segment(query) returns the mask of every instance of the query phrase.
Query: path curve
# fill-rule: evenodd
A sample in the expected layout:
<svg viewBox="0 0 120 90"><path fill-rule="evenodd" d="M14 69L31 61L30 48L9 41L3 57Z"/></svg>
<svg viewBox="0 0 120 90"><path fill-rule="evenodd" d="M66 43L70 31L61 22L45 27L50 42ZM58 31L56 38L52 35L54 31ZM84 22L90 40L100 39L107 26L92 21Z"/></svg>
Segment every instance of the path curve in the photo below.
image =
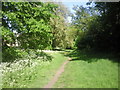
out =
<svg viewBox="0 0 120 90"><path fill-rule="evenodd" d="M52 88L52 87L58 79L63 72L64 72L64 68L67 63L72 59L70 58L68 58L68 60L64 62L61 66L57 71L55 75L52 79L48 84L43 87L45 88Z"/></svg>

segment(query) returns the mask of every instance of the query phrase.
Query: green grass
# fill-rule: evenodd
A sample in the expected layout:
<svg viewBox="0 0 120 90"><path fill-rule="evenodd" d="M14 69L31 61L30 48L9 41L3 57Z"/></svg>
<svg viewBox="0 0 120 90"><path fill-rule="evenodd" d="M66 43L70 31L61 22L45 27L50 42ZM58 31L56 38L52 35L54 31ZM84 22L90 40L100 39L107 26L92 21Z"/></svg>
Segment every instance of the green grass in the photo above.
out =
<svg viewBox="0 0 120 90"><path fill-rule="evenodd" d="M66 56L70 56L73 60L68 63L65 68L65 70L59 79L53 87L56 88L118 88L118 64L117 59L110 54L96 53L86 52L82 51L84 52L78 52L75 51L71 53Z"/></svg>
<svg viewBox="0 0 120 90"><path fill-rule="evenodd" d="M2 77L2 85L3 83L2 87L5 88L43 88L44 86L45 85L50 81L60 66L66 59L67 61L67 58L63 55L58 52L54 51L50 52L45 52L47 53L47 57L50 56L48 57L52 56L52 61L48 60L50 61L42 61L47 59L43 58L45 59L37 58L30 58L30 60L26 59L28 58L23 58L26 60L23 60L21 59L11 63L8 62L0 64L0 68L1 67L3 72ZM33 57L33 54L32 55Z"/></svg>
<svg viewBox="0 0 120 90"><path fill-rule="evenodd" d="M41 69L41 67L37 67L37 71L38 71L37 77L33 82L29 83L28 87L31 88L42 88L52 79L56 72L59 68L62 63L66 60L68 59L63 55L58 52L53 51L52 53L50 52L46 52L53 57L52 61L48 64L43 66Z"/></svg>
<svg viewBox="0 0 120 90"><path fill-rule="evenodd" d="M95 53L83 51L77 51L65 50L61 52L59 51L46 52L48 55L53 57L52 60L53 61L39 61L39 59L33 59L32 62L37 61L38 64L34 67L33 68L28 66L27 66L21 70L16 71L18 72L14 72L8 71L10 72L5 72L6 74L5 78L2 80L5 80L4 86L2 87L7 88L43 88L53 77L59 68L67 59L68 56L72 58L72 61L71 61L66 65L65 70L61 76L53 87L56 88L117 88L118 86L118 61L117 63L118 58L116 58L111 54ZM16 69L17 68L16 66L17 64L11 63L14 67L10 68ZM23 67L22 65L24 65L24 61L21 65ZM21 63L17 63L19 64ZM9 70L9 67L8 68Z"/></svg>

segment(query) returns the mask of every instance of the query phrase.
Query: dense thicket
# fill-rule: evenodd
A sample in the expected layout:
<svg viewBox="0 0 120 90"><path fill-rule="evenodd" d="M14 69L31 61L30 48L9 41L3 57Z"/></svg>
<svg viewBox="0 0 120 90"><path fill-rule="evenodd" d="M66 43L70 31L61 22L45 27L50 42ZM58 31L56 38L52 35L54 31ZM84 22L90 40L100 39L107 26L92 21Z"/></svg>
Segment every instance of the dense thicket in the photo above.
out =
<svg viewBox="0 0 120 90"><path fill-rule="evenodd" d="M94 7L97 7L101 14L101 16L99 20L102 26L103 33L102 31L100 38L102 39L98 42L102 42L101 45L103 48L104 50L105 48L108 49L118 51L120 51L120 46L119 48L120 44L120 41L119 43L120 37L120 29L119 31L120 25L120 9L119 5L120 7L120 2L109 2L105 3L96 3L96 6Z"/></svg>
<svg viewBox="0 0 120 90"><path fill-rule="evenodd" d="M74 17L73 15L73 23L76 27L78 30L78 36L76 42L76 46L79 48L77 49L86 48L92 48L96 50L109 51L120 51L120 41L119 43L120 37L120 29L119 31L120 23L120 7L120 2L97 2L94 7L89 8L85 8L81 6L78 6L73 9L77 12L76 13Z"/></svg>

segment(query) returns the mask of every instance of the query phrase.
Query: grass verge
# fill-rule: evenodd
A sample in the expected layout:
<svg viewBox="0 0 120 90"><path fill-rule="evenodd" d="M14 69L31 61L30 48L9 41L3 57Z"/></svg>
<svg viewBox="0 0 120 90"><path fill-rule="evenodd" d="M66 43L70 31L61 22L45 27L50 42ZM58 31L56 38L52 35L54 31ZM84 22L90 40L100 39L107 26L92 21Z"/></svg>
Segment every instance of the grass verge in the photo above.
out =
<svg viewBox="0 0 120 90"><path fill-rule="evenodd" d="M66 60L68 60L66 59L68 58L63 55L58 52L60 51L52 51L50 52L45 52L48 54L52 56L53 58L51 62L49 64L45 65L41 68L42 67L37 67L37 71L38 71L37 77L34 81L34 82L29 83L28 87L31 88L42 88L52 79L56 72L59 68L62 63Z"/></svg>
<svg viewBox="0 0 120 90"><path fill-rule="evenodd" d="M56 51L52 51L50 52L46 52L48 56L47 57L49 56L50 58L52 55L52 60L46 61L46 57L42 58L41 57L37 58L33 58L25 59L24 57L24 60L16 60L13 62L4 62L0 64L1 69L2 73L2 88L40 88L44 87L44 85L48 83L55 73L56 71L59 67L67 58L63 55ZM33 54L35 53L32 53L30 57L33 57Z"/></svg>
<svg viewBox="0 0 120 90"><path fill-rule="evenodd" d="M54 88L118 88L118 63L116 58L112 57L114 55L108 54L87 52L83 51L75 51L66 55L72 58L72 61L69 62L66 67L65 70L57 82L53 87Z"/></svg>

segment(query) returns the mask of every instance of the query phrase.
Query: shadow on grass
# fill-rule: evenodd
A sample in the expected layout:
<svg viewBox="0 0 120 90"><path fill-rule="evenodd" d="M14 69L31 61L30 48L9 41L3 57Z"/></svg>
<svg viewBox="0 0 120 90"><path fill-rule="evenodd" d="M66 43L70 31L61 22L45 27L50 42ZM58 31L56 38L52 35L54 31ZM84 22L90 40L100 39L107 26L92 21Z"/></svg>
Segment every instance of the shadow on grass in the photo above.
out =
<svg viewBox="0 0 120 90"><path fill-rule="evenodd" d="M44 52L39 52L37 55L37 57L42 57L43 59L43 61L52 61L52 59L53 57Z"/></svg>
<svg viewBox="0 0 120 90"><path fill-rule="evenodd" d="M13 48L8 48L3 50L2 55L2 62L14 62L16 60L24 59L22 60L27 59L31 60L34 59L38 60L39 59L45 61L52 61L52 59L53 57L45 53L46 52L39 51L32 49L28 49L24 50L15 48L11 47Z"/></svg>
<svg viewBox="0 0 120 90"><path fill-rule="evenodd" d="M73 49L55 49L57 48L51 50L56 51L62 51L69 52Z"/></svg>
<svg viewBox="0 0 120 90"><path fill-rule="evenodd" d="M73 58L72 59L71 61L83 60L88 62L89 63L97 61L101 59L106 59L110 60L114 62L120 62L118 60L120 59L115 53L111 53L99 52L87 50L73 50L73 51L63 55Z"/></svg>

